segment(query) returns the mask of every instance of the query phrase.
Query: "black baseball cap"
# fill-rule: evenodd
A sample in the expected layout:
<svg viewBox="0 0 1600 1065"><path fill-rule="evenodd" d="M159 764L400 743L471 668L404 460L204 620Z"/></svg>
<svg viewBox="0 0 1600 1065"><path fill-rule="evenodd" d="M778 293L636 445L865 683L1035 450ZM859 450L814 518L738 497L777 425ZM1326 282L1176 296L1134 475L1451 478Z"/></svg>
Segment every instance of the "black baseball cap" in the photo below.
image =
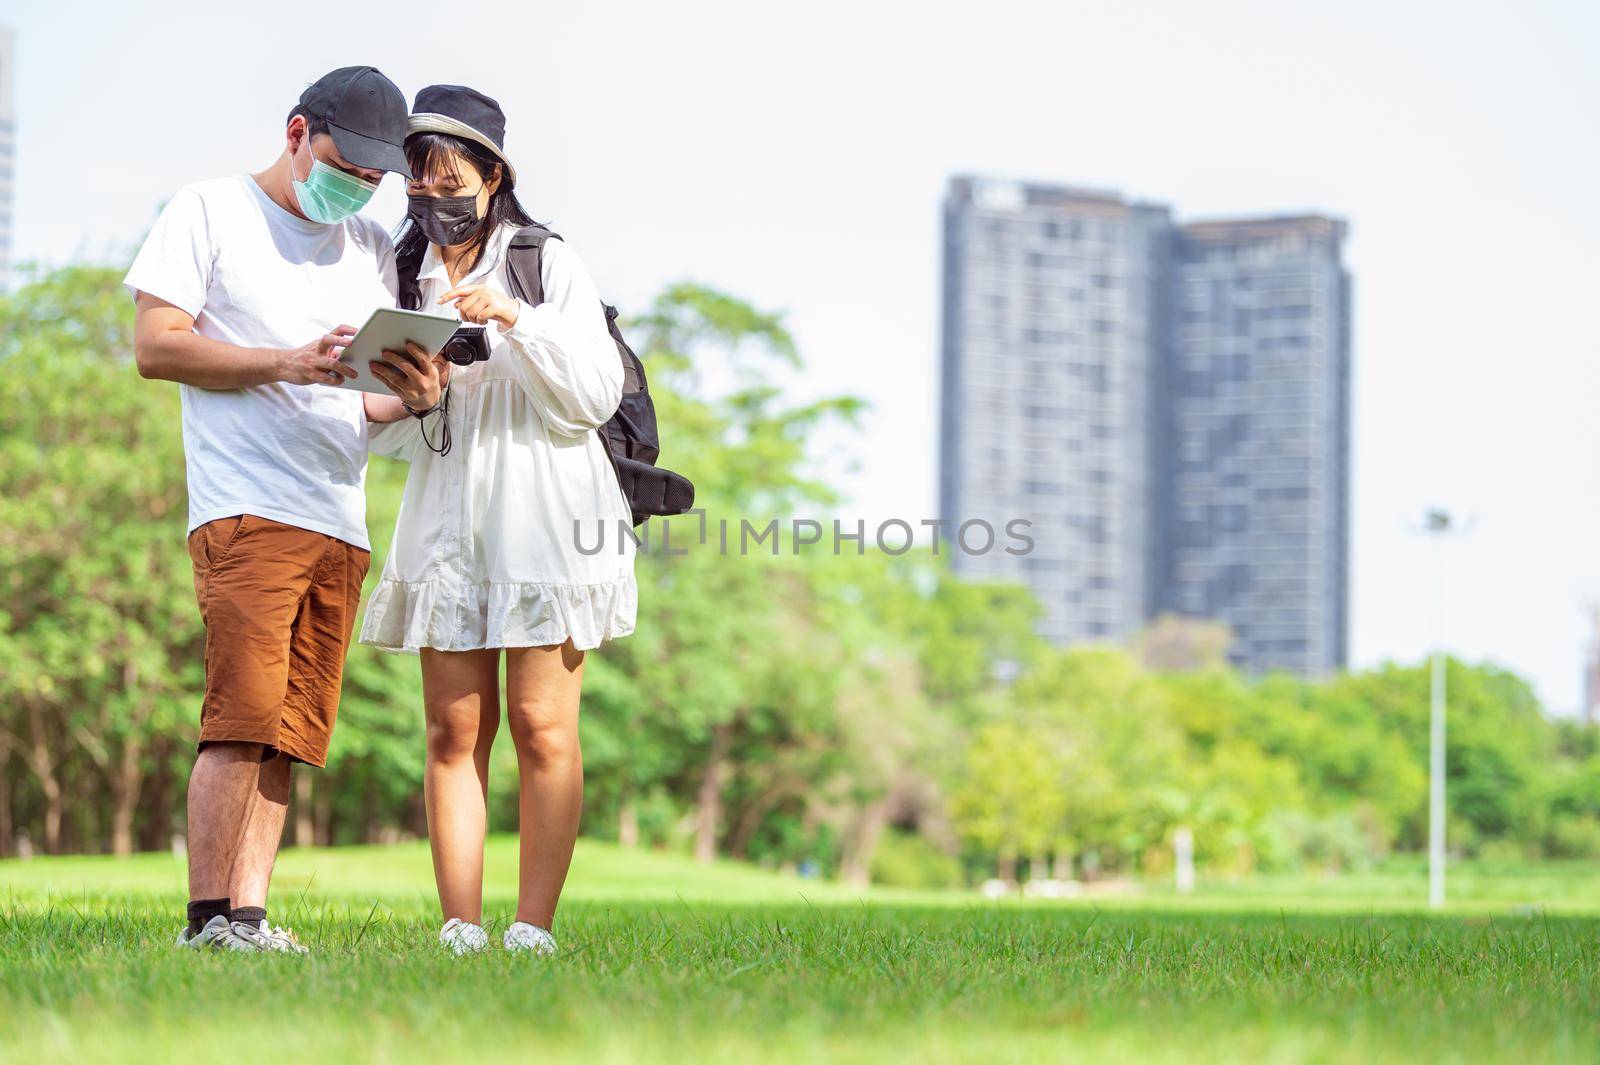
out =
<svg viewBox="0 0 1600 1065"><path fill-rule="evenodd" d="M465 86L440 84L428 86L418 92L408 124L410 133L438 132L473 141L487 148L497 156L505 166L508 180L514 185L516 179L515 170L504 151L505 116L498 102L483 93Z"/></svg>
<svg viewBox="0 0 1600 1065"><path fill-rule="evenodd" d="M403 149L407 128L407 110L403 92L391 81L372 66L351 66L337 69L320 78L302 93L298 104L312 115L327 122L332 140L346 161L357 167L395 172L409 178L411 174Z"/></svg>

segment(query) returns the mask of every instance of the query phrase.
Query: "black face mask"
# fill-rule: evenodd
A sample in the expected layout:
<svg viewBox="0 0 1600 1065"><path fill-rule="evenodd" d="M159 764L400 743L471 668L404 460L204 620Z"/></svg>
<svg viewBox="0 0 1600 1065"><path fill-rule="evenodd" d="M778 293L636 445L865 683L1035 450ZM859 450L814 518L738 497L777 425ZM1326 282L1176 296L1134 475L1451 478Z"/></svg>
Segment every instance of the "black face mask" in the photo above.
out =
<svg viewBox="0 0 1600 1065"><path fill-rule="evenodd" d="M443 246L453 246L469 240L483 220L477 213L477 196L434 197L425 195L409 195L408 215L432 244Z"/></svg>

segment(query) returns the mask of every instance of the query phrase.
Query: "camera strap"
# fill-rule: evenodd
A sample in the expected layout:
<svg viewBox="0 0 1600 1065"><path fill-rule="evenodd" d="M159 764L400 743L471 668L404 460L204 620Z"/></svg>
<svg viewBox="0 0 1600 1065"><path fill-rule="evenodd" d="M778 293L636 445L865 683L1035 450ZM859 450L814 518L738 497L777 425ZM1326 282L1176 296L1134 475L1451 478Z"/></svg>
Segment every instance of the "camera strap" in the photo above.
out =
<svg viewBox="0 0 1600 1065"><path fill-rule="evenodd" d="M448 456L452 445L448 411L450 390L446 383L439 401L434 407L426 411L410 413L420 421L419 431L426 446L433 452L441 457ZM441 414L439 440L437 446L430 436L428 430L427 417L436 412Z"/></svg>

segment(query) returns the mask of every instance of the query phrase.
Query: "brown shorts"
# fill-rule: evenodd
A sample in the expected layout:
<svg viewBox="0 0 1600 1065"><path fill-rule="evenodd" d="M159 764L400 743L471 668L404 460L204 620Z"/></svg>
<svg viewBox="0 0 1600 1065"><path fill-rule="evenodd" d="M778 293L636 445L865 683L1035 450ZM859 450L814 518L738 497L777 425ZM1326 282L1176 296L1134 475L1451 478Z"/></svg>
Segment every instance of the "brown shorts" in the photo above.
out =
<svg viewBox="0 0 1600 1065"><path fill-rule="evenodd" d="M371 553L330 536L248 514L214 520L195 529L187 538L205 632L205 693L201 714L200 748L211 742L255 742L311 765L324 765L338 709L343 669Z"/></svg>

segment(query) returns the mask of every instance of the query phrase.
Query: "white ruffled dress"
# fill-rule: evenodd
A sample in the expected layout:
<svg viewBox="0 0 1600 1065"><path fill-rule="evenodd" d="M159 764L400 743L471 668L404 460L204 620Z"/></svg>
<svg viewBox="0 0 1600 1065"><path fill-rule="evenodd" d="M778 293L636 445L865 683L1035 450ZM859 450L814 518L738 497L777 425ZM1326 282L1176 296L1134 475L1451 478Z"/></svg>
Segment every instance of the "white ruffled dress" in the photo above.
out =
<svg viewBox="0 0 1600 1065"><path fill-rule="evenodd" d="M591 649L634 630L637 599L629 510L596 429L610 419L620 400L623 370L593 283L580 261L563 240L549 240L542 249L542 277L546 303L522 306L511 330L490 326L491 358L468 367L451 366L448 413L370 426L370 450L408 460L411 464L390 553L366 613L360 641L391 651L416 654L424 647L448 651L561 644L570 637L577 649ZM517 227L506 225L495 235L477 267L459 284L487 284L509 294L504 263L506 246ZM420 268L422 310L447 313L435 300L451 287L444 264L431 246ZM424 446L423 431L436 443L447 415L453 444L443 458Z"/></svg>

